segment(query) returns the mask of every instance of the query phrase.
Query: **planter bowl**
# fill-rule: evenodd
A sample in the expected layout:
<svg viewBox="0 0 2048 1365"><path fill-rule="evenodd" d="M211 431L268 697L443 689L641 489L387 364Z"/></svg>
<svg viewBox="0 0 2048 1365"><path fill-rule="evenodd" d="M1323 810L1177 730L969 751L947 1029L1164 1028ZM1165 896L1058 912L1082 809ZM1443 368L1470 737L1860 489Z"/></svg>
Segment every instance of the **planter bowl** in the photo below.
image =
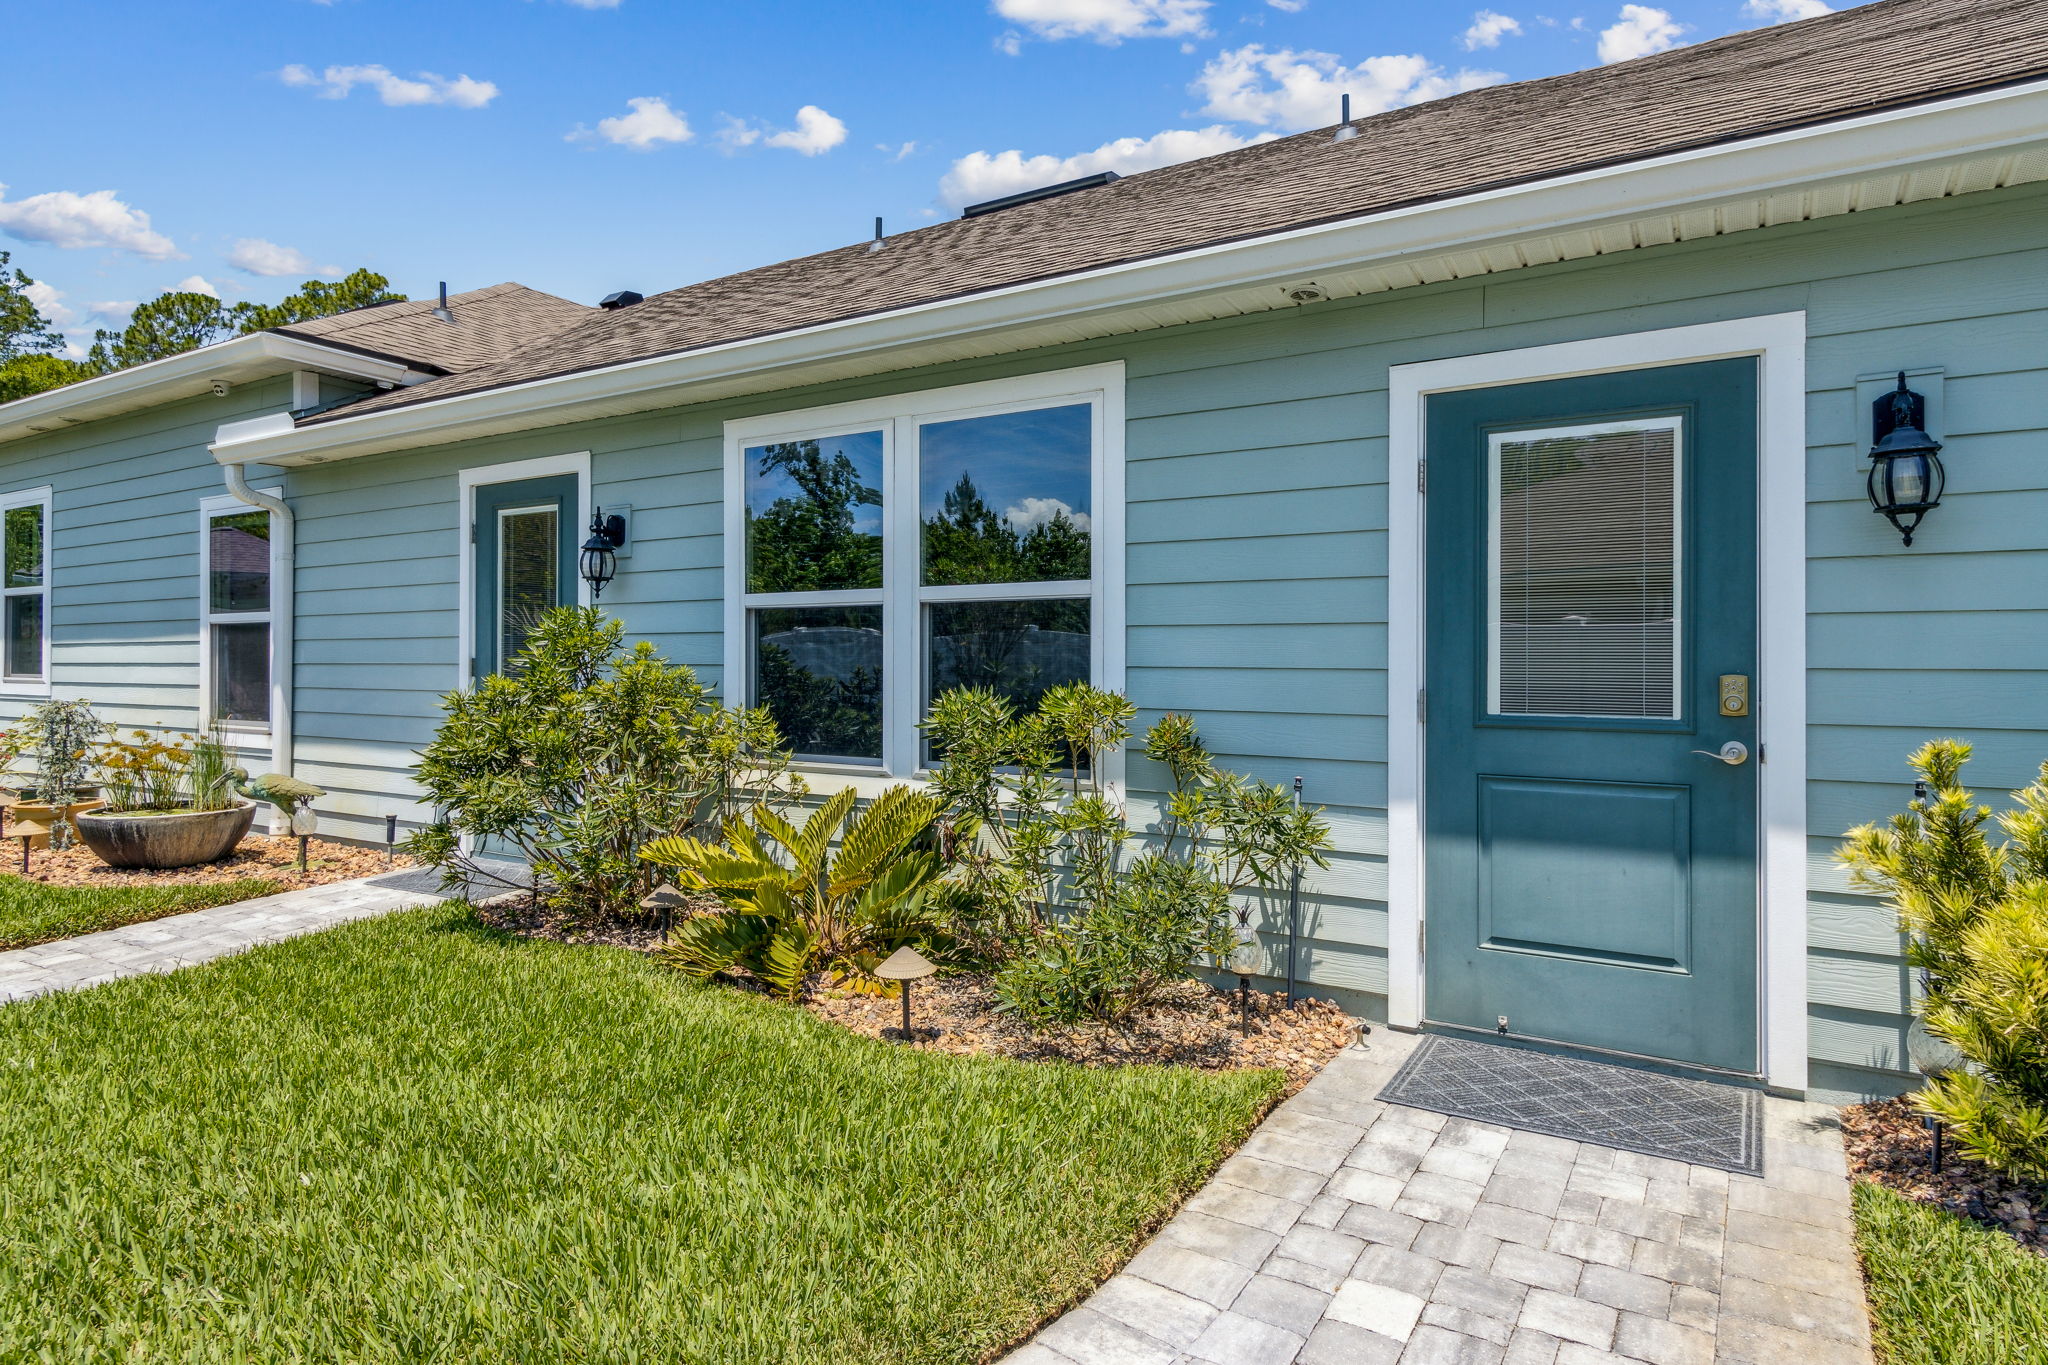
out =
<svg viewBox="0 0 2048 1365"><path fill-rule="evenodd" d="M119 868L173 869L216 861L229 855L249 832L257 809L255 801L239 801L234 807L215 811L166 813L124 813L86 812L74 819L81 839L104 863Z"/></svg>
<svg viewBox="0 0 2048 1365"><path fill-rule="evenodd" d="M64 820L75 822L79 814L99 808L104 802L93 795L94 788L80 788L77 793L80 799L59 809L26 793L6 809L7 837L15 837L11 831L16 820L27 820L49 829ZM42 833L31 836L30 846L38 851L50 847L51 834Z"/></svg>

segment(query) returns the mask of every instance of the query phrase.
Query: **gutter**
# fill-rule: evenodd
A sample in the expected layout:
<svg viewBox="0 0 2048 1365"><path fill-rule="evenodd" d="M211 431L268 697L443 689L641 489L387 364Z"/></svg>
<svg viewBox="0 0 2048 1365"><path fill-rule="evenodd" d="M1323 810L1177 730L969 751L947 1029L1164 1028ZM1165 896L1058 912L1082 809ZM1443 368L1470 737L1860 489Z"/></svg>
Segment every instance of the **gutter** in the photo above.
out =
<svg viewBox="0 0 2048 1365"><path fill-rule="evenodd" d="M270 586L272 605L270 614L272 662L271 729L272 764L276 771L290 776L293 772L294 742L293 684L295 673L295 515L284 499L252 488L241 466L229 465L222 468L227 492L242 502L270 513L273 520L272 562L278 569ZM288 827L280 830L281 812L272 816L272 833L289 832Z"/></svg>
<svg viewBox="0 0 2048 1365"><path fill-rule="evenodd" d="M908 349L1027 325L1139 309L1176 299L1486 247L1608 223L1929 166L2048 142L2048 78L1461 196L907 307L408 404L302 426L252 423L223 428L211 448L219 462L315 463L572 421L600 413L633 411L634 395L666 390L661 406L697 401L681 389L724 382L723 395L815 382L800 367L874 356L883 370L922 363ZM753 390L729 387L751 378Z"/></svg>

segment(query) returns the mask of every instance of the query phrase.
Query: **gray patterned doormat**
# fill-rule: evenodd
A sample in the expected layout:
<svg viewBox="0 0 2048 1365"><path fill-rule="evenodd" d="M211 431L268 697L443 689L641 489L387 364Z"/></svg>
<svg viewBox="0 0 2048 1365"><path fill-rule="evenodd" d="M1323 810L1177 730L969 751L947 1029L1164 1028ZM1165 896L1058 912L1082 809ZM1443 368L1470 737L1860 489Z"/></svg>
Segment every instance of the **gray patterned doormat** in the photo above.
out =
<svg viewBox="0 0 2048 1365"><path fill-rule="evenodd" d="M1518 1048L1433 1035L1426 1037L1378 1096L1380 1100L1519 1129L1751 1175L1762 1174L1761 1092Z"/></svg>

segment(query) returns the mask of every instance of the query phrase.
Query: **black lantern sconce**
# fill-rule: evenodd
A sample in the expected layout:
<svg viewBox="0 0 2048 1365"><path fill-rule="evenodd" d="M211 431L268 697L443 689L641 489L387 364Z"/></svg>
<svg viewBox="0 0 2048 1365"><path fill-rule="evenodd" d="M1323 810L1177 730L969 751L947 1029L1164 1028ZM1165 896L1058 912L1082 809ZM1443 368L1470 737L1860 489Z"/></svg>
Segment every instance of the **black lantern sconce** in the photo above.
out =
<svg viewBox="0 0 2048 1365"><path fill-rule="evenodd" d="M581 578L590 585L593 599L600 597L604 588L616 575L616 550L625 544L627 533L625 516L619 514L605 515L600 508L594 512L589 536L582 546L579 555L579 570Z"/></svg>
<svg viewBox="0 0 2048 1365"><path fill-rule="evenodd" d="M1875 512L1886 516L1902 534L1905 546L1912 546L1914 533L1925 514L1940 504L1946 474L1937 454L1942 446L1924 431L1924 397L1908 389L1904 371L1899 372L1896 390L1874 403L1872 463L1868 478L1868 494Z"/></svg>

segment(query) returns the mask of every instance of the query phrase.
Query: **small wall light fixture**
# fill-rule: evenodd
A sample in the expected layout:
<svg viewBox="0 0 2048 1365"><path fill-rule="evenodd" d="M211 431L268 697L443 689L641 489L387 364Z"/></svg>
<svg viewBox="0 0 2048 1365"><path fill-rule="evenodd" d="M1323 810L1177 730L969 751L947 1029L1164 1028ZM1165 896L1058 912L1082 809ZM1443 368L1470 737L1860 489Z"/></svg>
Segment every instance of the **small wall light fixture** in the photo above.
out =
<svg viewBox="0 0 2048 1365"><path fill-rule="evenodd" d="M589 535L579 552L579 572L584 581L590 585L594 599L600 597L604 588L616 575L616 550L625 544L627 534L625 517L617 514L606 516L600 507L593 514Z"/></svg>
<svg viewBox="0 0 2048 1365"><path fill-rule="evenodd" d="M1940 505L1946 475L1937 453L1943 447L1923 430L1925 405L1922 396L1908 389L1904 372L1899 372L1896 390L1876 401L1873 412L1873 440L1867 492L1875 512L1886 516L1901 533L1905 546L1912 546L1915 531L1927 512Z"/></svg>

